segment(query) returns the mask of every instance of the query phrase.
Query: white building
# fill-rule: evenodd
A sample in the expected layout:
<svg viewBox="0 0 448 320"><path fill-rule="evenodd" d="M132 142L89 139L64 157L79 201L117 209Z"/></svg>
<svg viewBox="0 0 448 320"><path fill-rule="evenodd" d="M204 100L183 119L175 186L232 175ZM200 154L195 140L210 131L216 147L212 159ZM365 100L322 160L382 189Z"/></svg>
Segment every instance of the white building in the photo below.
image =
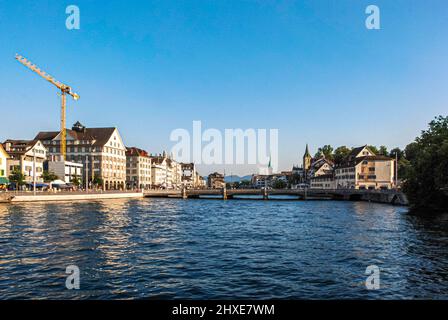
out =
<svg viewBox="0 0 448 320"><path fill-rule="evenodd" d="M127 148L126 155L126 183L128 188L132 188L149 189L151 186L151 159L146 151L135 147Z"/></svg>
<svg viewBox="0 0 448 320"><path fill-rule="evenodd" d="M366 146L361 146L363 147L354 148L348 157L342 164L335 168L335 187L340 188L369 189L389 189L394 187L394 159L384 156L377 156Z"/></svg>
<svg viewBox="0 0 448 320"><path fill-rule="evenodd" d="M101 128L87 128L77 121L73 126L71 130L67 129L66 132L67 139L66 160L70 162L82 163L87 172L83 176L84 180L87 173L89 181L102 181L104 189L124 189L126 180L126 149L117 128L113 127ZM60 132L40 132L35 138L42 141L50 155L60 156Z"/></svg>
<svg viewBox="0 0 448 320"><path fill-rule="evenodd" d="M156 188L173 189L178 189L182 187L182 164L176 161L170 157L165 153L154 156L151 156L151 177L152 187Z"/></svg>
<svg viewBox="0 0 448 320"><path fill-rule="evenodd" d="M334 177L333 173L329 173L331 174L323 174L314 176L310 178L310 188L313 189L335 189L335 185L336 186Z"/></svg>
<svg viewBox="0 0 448 320"><path fill-rule="evenodd" d="M43 175L43 164L47 157L46 149L40 140L15 140L9 139L4 142L4 149L9 155L9 159L7 159L7 177L15 170L20 170L25 177L25 182L32 183L35 177L37 183L43 183L42 173Z"/></svg>
<svg viewBox="0 0 448 320"><path fill-rule="evenodd" d="M75 178L80 180L79 181L83 180L83 164L66 161L47 161L44 165L45 169L55 174L61 180L67 183L71 183Z"/></svg>

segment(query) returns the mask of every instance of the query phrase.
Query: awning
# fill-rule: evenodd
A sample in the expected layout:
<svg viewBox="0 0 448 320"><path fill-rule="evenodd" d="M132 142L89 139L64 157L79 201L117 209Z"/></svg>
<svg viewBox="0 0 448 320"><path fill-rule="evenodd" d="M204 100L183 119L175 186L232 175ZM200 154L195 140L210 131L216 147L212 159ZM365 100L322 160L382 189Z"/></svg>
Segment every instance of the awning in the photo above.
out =
<svg viewBox="0 0 448 320"><path fill-rule="evenodd" d="M48 187L48 184L42 183L36 183L36 187L38 188L43 187ZM31 181L31 184L30 182L25 184L27 184L27 185L32 187L34 185Z"/></svg>
<svg viewBox="0 0 448 320"><path fill-rule="evenodd" d="M0 177L0 185L9 184L9 182L8 178L4 177Z"/></svg>

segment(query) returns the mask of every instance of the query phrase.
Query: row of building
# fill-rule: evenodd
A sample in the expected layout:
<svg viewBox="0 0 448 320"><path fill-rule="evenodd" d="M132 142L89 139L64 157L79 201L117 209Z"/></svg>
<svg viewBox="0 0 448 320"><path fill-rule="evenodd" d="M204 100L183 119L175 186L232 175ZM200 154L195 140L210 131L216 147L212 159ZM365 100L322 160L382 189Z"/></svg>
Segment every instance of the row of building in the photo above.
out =
<svg viewBox="0 0 448 320"><path fill-rule="evenodd" d="M77 121L71 129L66 129L66 155L65 159L60 155L61 135L59 131L49 132L40 132L31 140L17 140L9 139L0 145L0 184L8 184L8 178L14 170L20 170L24 176L26 183L32 183L35 179L38 184L42 184L44 171L53 172L62 181L69 183L78 178L84 186L87 180L92 184L100 181L104 190L113 189L137 188L141 189L158 188L178 188L182 187L199 188L207 186L205 180L198 172L194 163L182 163L178 162L166 153L152 155L144 150L134 147L126 147L117 128L113 127L105 128L87 128Z"/></svg>
<svg viewBox="0 0 448 320"><path fill-rule="evenodd" d="M359 147L351 149L351 151L341 163L337 164L327 158L323 155L318 157L312 157L307 146L303 158L303 162L302 166L293 166L292 170L270 175L252 175L252 185L258 188L262 188L266 186L273 187L278 181L282 181L282 184L293 188L306 187L317 189L388 189L395 188L397 184L396 169L396 163L394 159L380 155L376 155L367 145Z"/></svg>
<svg viewBox="0 0 448 320"><path fill-rule="evenodd" d="M184 163L178 162L165 152L161 154L151 154L139 148L125 146L117 128L87 128L77 121L71 128L66 130L66 155L65 160L61 157L60 148L61 137L60 132L40 132L31 140L17 140L9 139L0 145L0 186L8 184L8 178L14 170L19 170L24 175L26 183L33 183L35 178L37 183L42 185L44 171L53 172L61 180L69 184L76 177L84 186L87 181L98 184L105 190L113 189L188 188L221 188L225 186L225 176L217 172L210 174L207 182L198 172L194 163ZM375 154L367 145L352 149L351 153L340 163L336 164L323 156L312 158L307 145L301 166L293 166L292 170L274 174L252 176L252 186L258 188L279 186L296 188L303 186L318 189L352 188L357 189L390 189L396 186L395 167L395 159Z"/></svg>

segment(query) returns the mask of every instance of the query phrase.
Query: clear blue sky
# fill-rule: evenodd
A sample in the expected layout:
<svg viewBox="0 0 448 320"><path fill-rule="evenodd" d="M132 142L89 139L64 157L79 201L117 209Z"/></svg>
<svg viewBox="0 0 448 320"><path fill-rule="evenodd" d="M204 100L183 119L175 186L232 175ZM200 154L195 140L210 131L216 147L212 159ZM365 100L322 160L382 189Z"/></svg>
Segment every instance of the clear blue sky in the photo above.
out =
<svg viewBox="0 0 448 320"><path fill-rule="evenodd" d="M308 141L312 154L322 144L355 146L369 144L403 147L417 136L434 116L447 113L448 89L448 1L390 1L336 0L282 1L259 0L179 1L0 1L0 141L9 138L32 138L40 130L59 130L59 98L54 87L15 61L14 54L19 52L60 80L72 86L82 97L77 103L69 100L68 125L78 120L88 126L117 126L127 145L139 146L151 152L159 152L172 146L168 136L174 128L191 129L193 120L201 120L206 128L278 128L280 143L280 169L289 169L293 163L298 163ZM381 30L367 30L364 25L366 15L364 11L368 4L378 5L381 10ZM81 13L81 29L70 31L65 28L65 7L71 4L79 5ZM248 173L248 167L227 169L239 174Z"/></svg>

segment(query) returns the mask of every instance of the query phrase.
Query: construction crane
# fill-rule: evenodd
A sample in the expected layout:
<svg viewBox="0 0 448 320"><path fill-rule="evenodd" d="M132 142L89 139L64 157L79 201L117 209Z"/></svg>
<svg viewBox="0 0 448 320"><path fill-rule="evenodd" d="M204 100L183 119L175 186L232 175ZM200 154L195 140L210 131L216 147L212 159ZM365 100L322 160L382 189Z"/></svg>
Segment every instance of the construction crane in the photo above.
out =
<svg viewBox="0 0 448 320"><path fill-rule="evenodd" d="M64 84L60 82L50 75L44 71L39 68L21 55L16 54L15 59L28 68L35 72L42 77L54 85L60 90L61 102L61 108L60 131L60 153L62 157L62 161L66 159L66 94L70 95L76 102L80 97L79 95L72 91L71 87Z"/></svg>

